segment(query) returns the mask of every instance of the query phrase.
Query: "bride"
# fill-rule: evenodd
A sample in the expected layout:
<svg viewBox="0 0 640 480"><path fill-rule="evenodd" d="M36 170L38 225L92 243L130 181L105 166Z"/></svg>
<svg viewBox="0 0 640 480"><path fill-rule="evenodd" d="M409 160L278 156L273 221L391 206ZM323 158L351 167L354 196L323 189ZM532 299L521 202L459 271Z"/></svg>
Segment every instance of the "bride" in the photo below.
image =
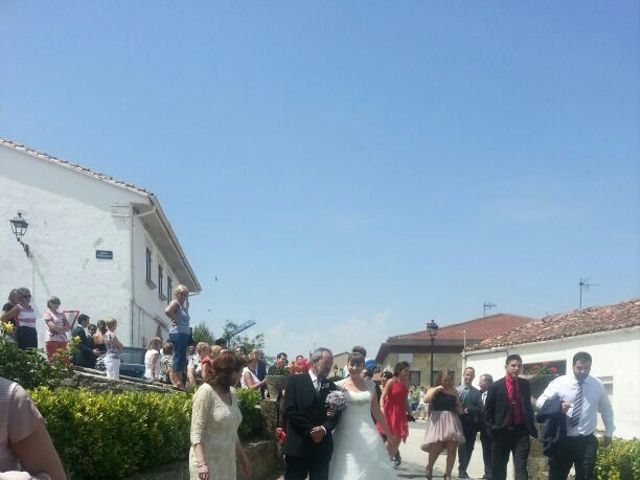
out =
<svg viewBox="0 0 640 480"><path fill-rule="evenodd" d="M379 424L388 438L393 438L379 406L373 382L361 378L365 359L360 353L353 352L349 355L348 362L349 377L337 383L338 387L345 391L350 399L347 407L342 413L341 419L333 433L334 447L329 473L329 480L387 480L395 477L385 446L376 429L372 419L372 415Z"/></svg>

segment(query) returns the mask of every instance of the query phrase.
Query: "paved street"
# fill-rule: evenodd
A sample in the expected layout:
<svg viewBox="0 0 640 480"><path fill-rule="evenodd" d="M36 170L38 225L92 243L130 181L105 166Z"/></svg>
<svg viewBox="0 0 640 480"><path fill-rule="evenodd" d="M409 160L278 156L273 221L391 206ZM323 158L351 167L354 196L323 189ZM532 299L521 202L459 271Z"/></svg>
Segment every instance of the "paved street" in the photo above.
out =
<svg viewBox="0 0 640 480"><path fill-rule="evenodd" d="M401 444L400 450L403 461L403 463L398 470L397 478L402 479L409 479L424 478L426 464L428 454L420 449L420 445L422 441L426 427L426 422L422 420L418 420L414 423L410 423L410 433L408 438L406 444ZM471 479L481 479L484 473L481 444L478 435L478 439L467 471ZM434 471L434 478L441 478L445 468L446 460L446 456L441 455L436 463ZM513 471L508 468L507 480L513 480ZM457 475L457 459L452 474L454 479Z"/></svg>

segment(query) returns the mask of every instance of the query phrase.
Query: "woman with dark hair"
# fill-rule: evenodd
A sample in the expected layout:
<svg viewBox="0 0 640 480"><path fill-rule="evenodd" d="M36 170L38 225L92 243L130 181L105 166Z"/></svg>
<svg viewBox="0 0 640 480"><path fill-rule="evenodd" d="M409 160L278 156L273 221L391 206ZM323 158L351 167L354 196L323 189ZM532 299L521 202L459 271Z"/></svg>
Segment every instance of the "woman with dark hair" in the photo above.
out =
<svg viewBox="0 0 640 480"><path fill-rule="evenodd" d="M426 478L431 480L434 463L445 448L447 453L446 468L444 479L451 479L451 474L455 461L458 446L465 442L462 426L459 417L461 407L457 391L453 386L453 371L446 369L438 372L435 382L435 387L430 388L424 396L423 401L431 406L431 413L428 422L424 440L421 449L429 453L428 463L426 469Z"/></svg>
<svg viewBox="0 0 640 480"><path fill-rule="evenodd" d="M16 335L16 340L19 348L24 350L38 347L38 342L36 325L37 321L36 312L30 304L31 300L31 293L26 287L16 288L16 304L9 310L2 314L0 321L13 323L17 326Z"/></svg>
<svg viewBox="0 0 640 480"><path fill-rule="evenodd" d="M380 398L380 405L393 437L388 438L388 450L394 462L395 467L399 467L399 461L395 459L399 447L400 441L406 442L409 433L408 424L408 418L411 414L408 398L410 366L407 362L398 362L394 368L393 377L386 382ZM378 425L378 430L382 433L381 429Z"/></svg>
<svg viewBox="0 0 640 480"><path fill-rule="evenodd" d="M238 382L241 370L244 364L242 357L229 350L224 350L213 360L211 369L207 373L193 398L191 431L190 435L191 443L189 458L190 480L229 479L236 479L236 456L239 457L242 474L248 479L251 474L251 464L239 441L237 431L242 420L242 416L232 387Z"/></svg>
<svg viewBox="0 0 640 480"><path fill-rule="evenodd" d="M104 362L106 353L106 348L105 337L104 337L107 332L107 326L105 320L100 319L96 324L97 332L93 334L92 339L94 344L94 348L98 353L96 360L96 368L100 370L104 370L105 366Z"/></svg>

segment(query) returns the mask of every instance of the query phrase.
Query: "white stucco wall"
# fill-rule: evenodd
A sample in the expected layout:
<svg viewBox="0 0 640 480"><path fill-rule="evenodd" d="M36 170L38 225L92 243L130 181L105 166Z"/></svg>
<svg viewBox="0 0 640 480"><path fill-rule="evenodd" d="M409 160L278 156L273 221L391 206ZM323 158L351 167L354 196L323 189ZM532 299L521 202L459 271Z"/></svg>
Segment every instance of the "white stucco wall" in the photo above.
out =
<svg viewBox="0 0 640 480"><path fill-rule="evenodd" d="M167 330L163 311L167 301L158 298L158 290L146 286L145 245L151 246L153 257L152 279L157 283L157 261L163 262L166 288L166 275L172 276L174 286L179 283L140 220L133 214L132 203L148 203L145 196L36 158L8 147L0 145L0 255L0 298L4 300L12 288L24 286L32 291L32 304L39 316L45 311L47 296L54 295L61 297L63 309L78 309L91 316L92 323L111 315L119 321L117 333L125 345L141 346L156 334L159 324L165 339ZM33 256L28 259L11 232L9 219L15 217L18 210L23 211L29 227L23 241L30 246ZM96 259L96 250L113 250L113 260ZM44 348L44 324L38 322L39 345Z"/></svg>
<svg viewBox="0 0 640 480"><path fill-rule="evenodd" d="M610 397L613 408L616 427L614 435L623 438L640 437L640 370L640 327L632 328L549 341L507 347L509 353L518 353L522 358L524 363L534 363L546 361L567 360L567 373L571 373L572 356L579 351L587 351L593 358L591 374L612 385L612 393ZM507 353L502 348L498 351L466 352L466 365L476 368L476 385L480 374L489 373L496 379L504 377L504 363Z"/></svg>

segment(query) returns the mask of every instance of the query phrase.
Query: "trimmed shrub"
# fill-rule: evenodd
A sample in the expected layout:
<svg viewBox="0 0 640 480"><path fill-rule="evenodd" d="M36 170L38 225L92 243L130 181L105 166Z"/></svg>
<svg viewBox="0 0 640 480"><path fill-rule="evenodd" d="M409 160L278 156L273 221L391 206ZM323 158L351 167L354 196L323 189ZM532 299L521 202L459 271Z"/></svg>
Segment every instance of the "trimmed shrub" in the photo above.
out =
<svg viewBox="0 0 640 480"><path fill-rule="evenodd" d="M29 392L47 422L47 427L71 479L117 479L167 463L186 459L188 454L191 407L191 396L183 393L178 393L170 395L144 392L100 393L84 390L59 389L54 391L46 388L42 388Z"/></svg>
<svg viewBox="0 0 640 480"><path fill-rule="evenodd" d="M63 363L60 356L50 365L47 361L46 356L42 350L35 350L31 349L27 351L19 349L15 344L0 337L0 376L14 381L20 384L23 388L28 389L39 387L56 387L62 379L72 376L72 370Z"/></svg>
<svg viewBox="0 0 640 480"><path fill-rule="evenodd" d="M240 408L243 418L242 422L239 427L238 432L240 439L246 439L252 437L260 427L260 411L255 407L260 403L261 397L259 390L243 389L237 389L236 394L239 408Z"/></svg>
<svg viewBox="0 0 640 480"><path fill-rule="evenodd" d="M630 440L614 439L609 447L605 448L600 444L598 451L596 463L596 480L636 480L640 479L640 440L636 439Z"/></svg>

